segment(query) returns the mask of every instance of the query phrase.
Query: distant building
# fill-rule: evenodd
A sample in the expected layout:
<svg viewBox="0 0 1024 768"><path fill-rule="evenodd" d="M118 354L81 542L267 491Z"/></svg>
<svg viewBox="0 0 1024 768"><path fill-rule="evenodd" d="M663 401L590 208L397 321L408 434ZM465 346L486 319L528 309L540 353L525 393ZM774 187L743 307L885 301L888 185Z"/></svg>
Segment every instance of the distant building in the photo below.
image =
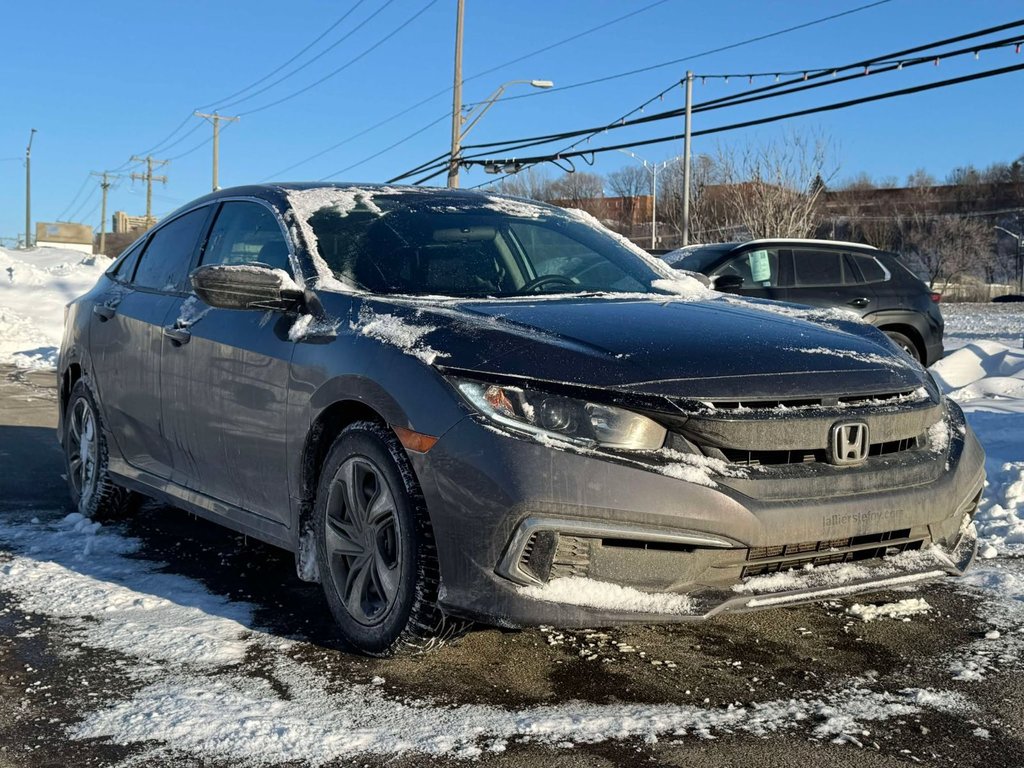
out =
<svg viewBox="0 0 1024 768"><path fill-rule="evenodd" d="M42 222L37 222L36 227L35 246L40 247L54 247L74 250L89 254L93 254L93 242L92 227L87 225L61 222L52 223Z"/></svg>
<svg viewBox="0 0 1024 768"><path fill-rule="evenodd" d="M152 217L140 216L129 216L125 211L115 211L113 215L112 226L113 233L118 234L126 234L148 230L156 223L156 219Z"/></svg>

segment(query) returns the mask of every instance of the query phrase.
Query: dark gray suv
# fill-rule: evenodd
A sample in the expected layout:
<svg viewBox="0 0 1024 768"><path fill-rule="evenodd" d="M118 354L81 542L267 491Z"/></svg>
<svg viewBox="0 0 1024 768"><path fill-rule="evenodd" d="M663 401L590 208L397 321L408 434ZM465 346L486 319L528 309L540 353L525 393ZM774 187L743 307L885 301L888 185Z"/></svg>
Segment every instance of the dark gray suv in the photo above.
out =
<svg viewBox="0 0 1024 768"><path fill-rule="evenodd" d="M925 365L930 365L942 358L944 322L938 305L940 294L933 292L894 255L867 245L824 240L772 239L690 246L667 253L661 258L676 268L699 272L711 276L717 289L741 295L819 307L837 307L852 311L881 330L910 355Z"/></svg>
<svg viewBox="0 0 1024 768"><path fill-rule="evenodd" d="M294 552L301 577L320 582L344 642L371 655L432 647L477 620L509 627L543 623L561 626L692 620L725 611L784 605L962 573L974 556L976 537L971 521L984 480L983 453L957 405L944 399L929 374L872 326L835 313L767 304L714 292L700 279L668 268L582 214L523 200L466 191L292 184L227 188L178 209L123 253L91 291L69 304L59 368L61 434L72 501L85 514L125 512L141 493Z"/></svg>

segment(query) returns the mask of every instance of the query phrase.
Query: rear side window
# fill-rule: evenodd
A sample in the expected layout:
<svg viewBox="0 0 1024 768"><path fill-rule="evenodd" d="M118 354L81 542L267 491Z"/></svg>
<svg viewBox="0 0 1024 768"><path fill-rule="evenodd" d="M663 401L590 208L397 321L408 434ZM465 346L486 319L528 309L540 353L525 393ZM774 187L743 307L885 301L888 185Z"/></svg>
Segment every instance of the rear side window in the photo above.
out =
<svg viewBox="0 0 1024 768"><path fill-rule="evenodd" d="M132 248L121 255L111 267L108 271L108 275L122 282L129 282L131 279L144 244L144 242L139 242Z"/></svg>
<svg viewBox="0 0 1024 768"><path fill-rule="evenodd" d="M196 246L205 226L209 213L209 206L185 214L158 229L151 237L135 273L134 284L138 287L174 292L183 290Z"/></svg>
<svg viewBox="0 0 1024 768"><path fill-rule="evenodd" d="M224 202L211 230L202 260L202 265L227 265L258 264L290 272L289 247L276 218L270 210L257 203L241 201Z"/></svg>
<svg viewBox="0 0 1024 768"><path fill-rule="evenodd" d="M869 283L886 281L889 277L886 271L875 258L859 255L852 255L863 276L865 281Z"/></svg>
<svg viewBox="0 0 1024 768"><path fill-rule="evenodd" d="M842 253L830 251L803 249L794 249L793 253L794 263L794 283L795 287L830 286L842 285L844 281ZM851 279L851 283L856 281Z"/></svg>

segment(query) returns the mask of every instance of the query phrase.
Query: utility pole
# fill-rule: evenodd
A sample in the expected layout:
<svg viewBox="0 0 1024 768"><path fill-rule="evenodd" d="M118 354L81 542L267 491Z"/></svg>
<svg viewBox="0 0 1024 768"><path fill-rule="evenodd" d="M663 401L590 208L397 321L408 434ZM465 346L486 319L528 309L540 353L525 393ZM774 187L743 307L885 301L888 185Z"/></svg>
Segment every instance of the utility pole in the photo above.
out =
<svg viewBox="0 0 1024 768"><path fill-rule="evenodd" d="M220 121L234 122L240 119L238 117L221 116L215 112L211 114L201 113L197 111L194 116L209 120L213 126L213 149L212 182L212 190L216 192L219 188L219 181L218 172L219 162L219 141Z"/></svg>
<svg viewBox="0 0 1024 768"><path fill-rule="evenodd" d="M25 218L26 222L25 227L25 245L26 249L31 247L31 149L33 138L38 129L32 128L30 134L30 138L26 150L26 201Z"/></svg>
<svg viewBox="0 0 1024 768"><path fill-rule="evenodd" d="M690 218L689 214L691 167L691 115L693 72L688 70L686 74L685 99L685 121L683 154L684 172L683 184L684 188L683 204L682 241L683 246L689 245Z"/></svg>
<svg viewBox="0 0 1024 768"><path fill-rule="evenodd" d="M165 184L168 180L166 175L153 176L153 171L154 167L159 167L167 164L170 160L155 160L150 154L144 158L132 155L131 162L145 162L147 166L147 170L145 174L131 173L129 177L133 180L143 180L147 182L146 214L147 224L151 227L153 223L152 210L152 185L155 180Z"/></svg>
<svg viewBox="0 0 1024 768"><path fill-rule="evenodd" d="M106 214L107 208L107 197L109 188L112 186L110 180L112 178L121 178L120 175L115 175L104 171L102 172L91 172L91 175L101 178L100 184L102 192L101 215L101 228L99 246L99 253L105 255Z"/></svg>
<svg viewBox="0 0 1024 768"><path fill-rule="evenodd" d="M462 58L463 36L464 0L457 0L457 9L453 92L452 135L451 150L447 184L448 188L459 188L459 161L462 130Z"/></svg>

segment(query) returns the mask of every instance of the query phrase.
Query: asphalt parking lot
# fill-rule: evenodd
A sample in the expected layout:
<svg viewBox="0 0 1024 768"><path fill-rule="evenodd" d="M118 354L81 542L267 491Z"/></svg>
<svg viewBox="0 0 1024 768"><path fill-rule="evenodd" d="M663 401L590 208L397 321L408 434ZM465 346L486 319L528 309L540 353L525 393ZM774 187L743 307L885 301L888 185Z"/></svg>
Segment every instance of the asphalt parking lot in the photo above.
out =
<svg viewBox="0 0 1024 768"><path fill-rule="evenodd" d="M187 665L142 663L116 644L104 645L59 611L49 611L0 585L0 765L235 765L254 764L421 765L572 766L655 765L888 766L913 764L1004 767L1024 765L1024 691L1016 644L1004 641L1024 624L1024 616L986 594L948 581L914 591L859 597L859 603L883 603L923 596L932 609L904 620L884 618L867 623L847 613L854 599L806 607L721 617L702 624L568 632L545 629L510 631L480 628L456 645L422 657L384 661L354 657L337 648L318 587L297 580L290 555L171 509L150 503L130 520L108 526L108 534L138 539L139 549L126 556L162 575L196 584L225 607L252 606L241 621L246 650L236 661L189 675L212 686L258 683L290 719L324 716L308 692L323 690L325 700L359 691L377 708L363 727L377 736L367 751L341 749L312 761L302 751L257 753L239 742L238 751L209 751L183 731L165 740L133 738L131 729L88 736L97 713L131 709L154 684L174 686ZM0 565L34 551L9 533L58 523L66 513L61 454L53 432L56 418L52 373L0 372L0 543ZM665 706L693 713L694 727L659 733L551 740L479 731L476 749L387 752L388 717L414 724L417 712L440 729L458 730L458 720L502 711L527 719L552 708L593 725L594 712L627 713ZM958 660L977 658L996 614L1001 617L1004 643L985 656L985 675L960 679L952 672ZM907 690L940 692L957 706L892 706L893 701L928 701ZM881 702L882 713L874 715L850 700ZM752 727L749 712L780 710ZM848 714L859 725L836 730L833 723ZM68 578L96 574L72 564ZM317 680L315 688L298 691L300 680Z"/></svg>

